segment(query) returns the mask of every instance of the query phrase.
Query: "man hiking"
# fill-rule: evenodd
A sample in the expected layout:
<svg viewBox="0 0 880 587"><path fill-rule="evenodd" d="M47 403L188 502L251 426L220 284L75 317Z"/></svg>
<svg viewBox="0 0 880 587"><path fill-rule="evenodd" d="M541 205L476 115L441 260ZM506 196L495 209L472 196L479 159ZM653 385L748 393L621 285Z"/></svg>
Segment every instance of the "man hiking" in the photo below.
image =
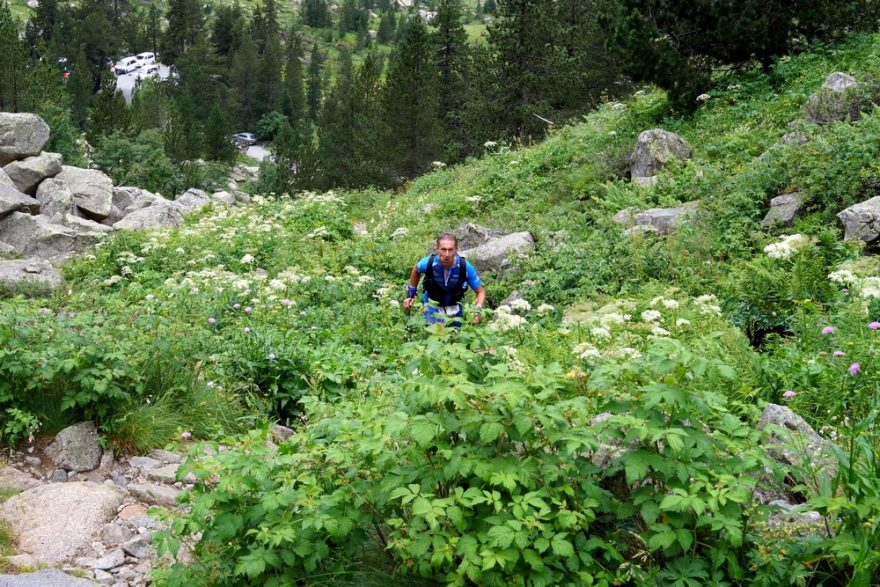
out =
<svg viewBox="0 0 880 587"><path fill-rule="evenodd" d="M472 265L457 254L458 240L454 234L444 233L437 237L435 245L435 253L421 259L412 269L406 298L403 303L404 310L408 312L411 308L417 292L421 274L425 275L422 301L427 304L425 308L426 320L427 324L444 323L450 319L461 318L463 314L462 300L468 288L473 289L476 295L476 309L473 318L474 323L480 322L480 312L485 301L485 290L480 279ZM460 321L454 319L452 325L460 326Z"/></svg>

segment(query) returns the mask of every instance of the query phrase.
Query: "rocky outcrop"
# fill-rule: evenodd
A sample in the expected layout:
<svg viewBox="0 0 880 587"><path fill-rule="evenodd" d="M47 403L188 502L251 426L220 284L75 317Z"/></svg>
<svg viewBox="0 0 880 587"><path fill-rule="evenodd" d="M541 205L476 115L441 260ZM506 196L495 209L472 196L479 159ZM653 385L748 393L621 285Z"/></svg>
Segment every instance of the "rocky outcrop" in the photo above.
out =
<svg viewBox="0 0 880 587"><path fill-rule="evenodd" d="M37 155L7 164L3 169L18 190L33 196L37 187L44 179L56 176L62 171L63 163L63 158L60 154L44 152Z"/></svg>
<svg viewBox="0 0 880 587"><path fill-rule="evenodd" d="M776 226L789 227L793 225L795 221L803 216L804 212L805 198L800 192L791 192L772 198L770 202L770 209L762 221L761 226L765 228Z"/></svg>
<svg viewBox="0 0 880 587"><path fill-rule="evenodd" d="M95 232L79 232L71 228L52 223L46 216L15 212L0 220L0 240L12 246L23 257L37 257L43 259L61 260L72 254L82 251L100 241L103 235Z"/></svg>
<svg viewBox="0 0 880 587"><path fill-rule="evenodd" d="M213 193L211 197L211 201L217 204L231 206L236 204L236 197L232 194L226 191L219 191Z"/></svg>
<svg viewBox="0 0 880 587"><path fill-rule="evenodd" d="M0 112L0 166L4 166L14 161L39 154L50 138L50 128L38 115L26 113L6 113Z"/></svg>
<svg viewBox="0 0 880 587"><path fill-rule="evenodd" d="M765 408L756 426L757 430L766 432L761 442L771 457L778 462L789 465L800 466L809 465L812 469L820 468L832 474L836 469L836 462L831 451L832 444L823 438L800 416L788 408L780 405L770 403Z"/></svg>
<svg viewBox="0 0 880 587"><path fill-rule="evenodd" d="M113 201L113 189L112 180L102 172L96 170L82 169L70 166L63 166L62 171L54 178L60 182L65 182L72 194L73 200L77 208L85 214L97 220L105 219L110 213Z"/></svg>
<svg viewBox="0 0 880 587"><path fill-rule="evenodd" d="M47 261L38 259L24 259L22 260L0 260L0 286L14 291L23 287L37 287L49 289L54 289L61 285L62 279L61 273Z"/></svg>
<svg viewBox="0 0 880 587"><path fill-rule="evenodd" d="M73 194L66 183L53 178L49 178L40 183L36 191L36 198L40 203L40 214L52 219L57 214L75 213L76 209L73 199Z"/></svg>
<svg viewBox="0 0 880 587"><path fill-rule="evenodd" d="M854 121L860 119L862 102L859 84L856 79L846 73L835 72L828 76L820 89L808 99L805 108L805 119L818 124L827 124L848 119Z"/></svg>
<svg viewBox="0 0 880 587"><path fill-rule="evenodd" d="M58 569L46 569L35 572L32 572L19 575L12 575L6 574L0 575L0 587L93 587L99 584L86 579L70 575Z"/></svg>
<svg viewBox="0 0 880 587"><path fill-rule="evenodd" d="M500 275L511 273L514 259L525 256L534 251L535 246L533 236L528 232L518 232L491 239L474 248L459 252L464 257L480 271L494 271Z"/></svg>
<svg viewBox="0 0 880 587"><path fill-rule="evenodd" d="M97 468L101 462L102 451L97 441L97 430L93 422L80 422L61 431L47 449L46 454L60 467L69 471L90 471Z"/></svg>
<svg viewBox="0 0 880 587"><path fill-rule="evenodd" d="M880 196L876 196L868 200L852 206L840 212L837 216L844 225L845 232L844 239L849 240L858 239L870 246L876 246L880 237ZM3 240L1 235L0 240Z"/></svg>
<svg viewBox="0 0 880 587"><path fill-rule="evenodd" d="M640 183L652 183L655 176L668 166L669 162L674 159L684 160L691 158L692 150L689 144L683 138L676 134L662 129L651 129L643 132L639 135L635 149L630 158L631 164L630 171L633 182Z"/></svg>
<svg viewBox="0 0 880 587"><path fill-rule="evenodd" d="M38 201L16 189L4 185L0 185L0 218L1 218L13 212L21 211L31 213L36 213L40 205Z"/></svg>

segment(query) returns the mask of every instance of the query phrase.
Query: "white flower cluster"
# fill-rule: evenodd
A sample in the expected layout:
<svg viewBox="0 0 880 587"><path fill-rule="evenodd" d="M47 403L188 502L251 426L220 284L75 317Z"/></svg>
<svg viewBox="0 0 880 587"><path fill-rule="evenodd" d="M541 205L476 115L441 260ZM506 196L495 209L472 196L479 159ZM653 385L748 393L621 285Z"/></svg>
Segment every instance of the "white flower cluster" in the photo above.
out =
<svg viewBox="0 0 880 587"><path fill-rule="evenodd" d="M631 315L615 312L603 314L599 320L601 326L609 329L613 326L617 325L621 325L631 320Z"/></svg>
<svg viewBox="0 0 880 587"><path fill-rule="evenodd" d="M660 304L667 309L672 309L670 310L678 309L680 305L679 302L673 299L666 298L662 296L658 296L653 299L650 303L651 306L654 307Z"/></svg>
<svg viewBox="0 0 880 587"><path fill-rule="evenodd" d="M721 309L718 303L718 300L716 296L712 294L704 294L692 300L697 307L699 312L704 315L721 315Z"/></svg>
<svg viewBox="0 0 880 587"><path fill-rule="evenodd" d="M404 227L398 227L392 232L390 236L392 239L396 239L400 237L405 236L408 234L408 229Z"/></svg>
<svg viewBox="0 0 880 587"><path fill-rule="evenodd" d="M529 324L525 318L514 313L519 309L519 311L528 311L531 307L526 300L515 300L509 305L502 305L498 307L495 313L494 318L491 324L496 330L507 331L522 328ZM517 302L525 302L525 305L519 303L516 308L512 306Z"/></svg>
<svg viewBox="0 0 880 587"><path fill-rule="evenodd" d="M770 258L780 260L786 260L790 258L808 247L811 243L811 239L801 234L796 234L792 235L784 235L779 242L768 245L763 250Z"/></svg>
<svg viewBox="0 0 880 587"><path fill-rule="evenodd" d="M840 285L847 287L852 294L862 298L880 299L880 276L875 275L880 268L880 263L869 257L855 262L847 262L837 270L828 275L829 280Z"/></svg>

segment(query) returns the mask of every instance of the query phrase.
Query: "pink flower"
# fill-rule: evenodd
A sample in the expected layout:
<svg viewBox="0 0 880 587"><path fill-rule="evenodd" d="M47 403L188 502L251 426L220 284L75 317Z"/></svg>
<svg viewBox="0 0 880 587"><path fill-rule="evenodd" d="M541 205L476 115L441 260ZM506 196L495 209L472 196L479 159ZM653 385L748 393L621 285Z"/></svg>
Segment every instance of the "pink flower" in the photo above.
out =
<svg viewBox="0 0 880 587"><path fill-rule="evenodd" d="M292 305L292 304L291 300L285 298L281 300L281 304L288 307Z"/></svg>
<svg viewBox="0 0 880 587"><path fill-rule="evenodd" d="M872 321L874 322L869 323L868 327L873 330L877 330L880 329L880 322L876 321Z"/></svg>
<svg viewBox="0 0 880 587"><path fill-rule="evenodd" d="M796 396L797 395L795 391L791 390L786 390L781 396L785 399L790 399Z"/></svg>
<svg viewBox="0 0 880 587"><path fill-rule="evenodd" d="M245 314L246 313L250 313L252 312L252 308L250 306L246 306L244 309Z"/></svg>
<svg viewBox="0 0 880 587"><path fill-rule="evenodd" d="M191 437L192 435L191 431L185 431L181 433L180 436L183 439L187 439Z"/></svg>
<svg viewBox="0 0 880 587"><path fill-rule="evenodd" d="M209 325L213 325L216 324L216 319L213 317L209 317L207 320L207 321Z"/></svg>
<svg viewBox="0 0 880 587"><path fill-rule="evenodd" d="M833 353L833 356L836 357L841 357L846 355L847 354L843 351L839 350L835 350Z"/></svg>
<svg viewBox="0 0 880 587"><path fill-rule="evenodd" d="M834 327L829 325L829 326L822 327L821 334L826 336L831 334L835 332L835 328Z"/></svg>
<svg viewBox="0 0 880 587"><path fill-rule="evenodd" d="M861 367L859 363L852 363L849 368L848 370L850 375L855 375L860 372L861 368Z"/></svg>
<svg viewBox="0 0 880 587"><path fill-rule="evenodd" d="M244 327L243 330L244 334L245 332L246 334L251 332L251 329L248 327Z"/></svg>

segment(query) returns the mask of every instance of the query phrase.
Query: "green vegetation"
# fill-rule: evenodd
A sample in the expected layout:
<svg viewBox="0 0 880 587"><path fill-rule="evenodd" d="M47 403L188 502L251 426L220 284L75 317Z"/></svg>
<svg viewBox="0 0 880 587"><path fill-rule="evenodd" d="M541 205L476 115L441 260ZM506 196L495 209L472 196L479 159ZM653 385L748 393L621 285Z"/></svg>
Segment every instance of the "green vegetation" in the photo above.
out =
<svg viewBox="0 0 880 587"><path fill-rule="evenodd" d="M116 446L136 451L190 436L227 449L189 463L200 482L185 498L190 507L158 541L171 551L197 535L192 566L175 565L156 573L160 585L540 585L869 584L880 571L878 432L880 373L880 283L877 262L842 240L835 213L874 194L880 175L880 112L872 83L866 83L861 119L821 126L803 120L808 97L832 71L849 71L859 80L880 79L880 35L863 34L761 67L715 76L708 98L692 116L674 113L666 94L648 88L625 102L604 104L575 125L555 128L544 142L527 148L498 139L482 144L483 157L421 176L402 195L372 190L257 196L249 207L206 209L175 231L118 234L66 269L67 286L50 297L0 300L0 430L8 442L82 418L94 418ZM534 233L537 250L502 281L486 273L490 309L479 326L424 328L421 316L402 313L403 279L437 233L468 222ZM753 425L766 402L789 405L835 443L833 469L771 462ZM638 132L656 126L679 133L694 146L694 159L675 163L654 187L637 187L624 178ZM699 199L695 220L670 236L627 237L610 216L627 207L666 206ZM826 524L806 536L767 525L774 508L753 503L753 489L786 480L808 509L828 515ZM759 229L769 198L795 188L808 197L808 214L789 231ZM158 139L142 133L129 145L109 139L101 147L108 157L151 147ZM279 130L279 157L293 159L295 141L308 141L286 119ZM348 77L348 92L372 97L378 74ZM267 445L268 424L276 420L297 430L288 441ZM798 146L779 141L793 129L810 140ZM516 289L525 299L500 305Z"/></svg>

